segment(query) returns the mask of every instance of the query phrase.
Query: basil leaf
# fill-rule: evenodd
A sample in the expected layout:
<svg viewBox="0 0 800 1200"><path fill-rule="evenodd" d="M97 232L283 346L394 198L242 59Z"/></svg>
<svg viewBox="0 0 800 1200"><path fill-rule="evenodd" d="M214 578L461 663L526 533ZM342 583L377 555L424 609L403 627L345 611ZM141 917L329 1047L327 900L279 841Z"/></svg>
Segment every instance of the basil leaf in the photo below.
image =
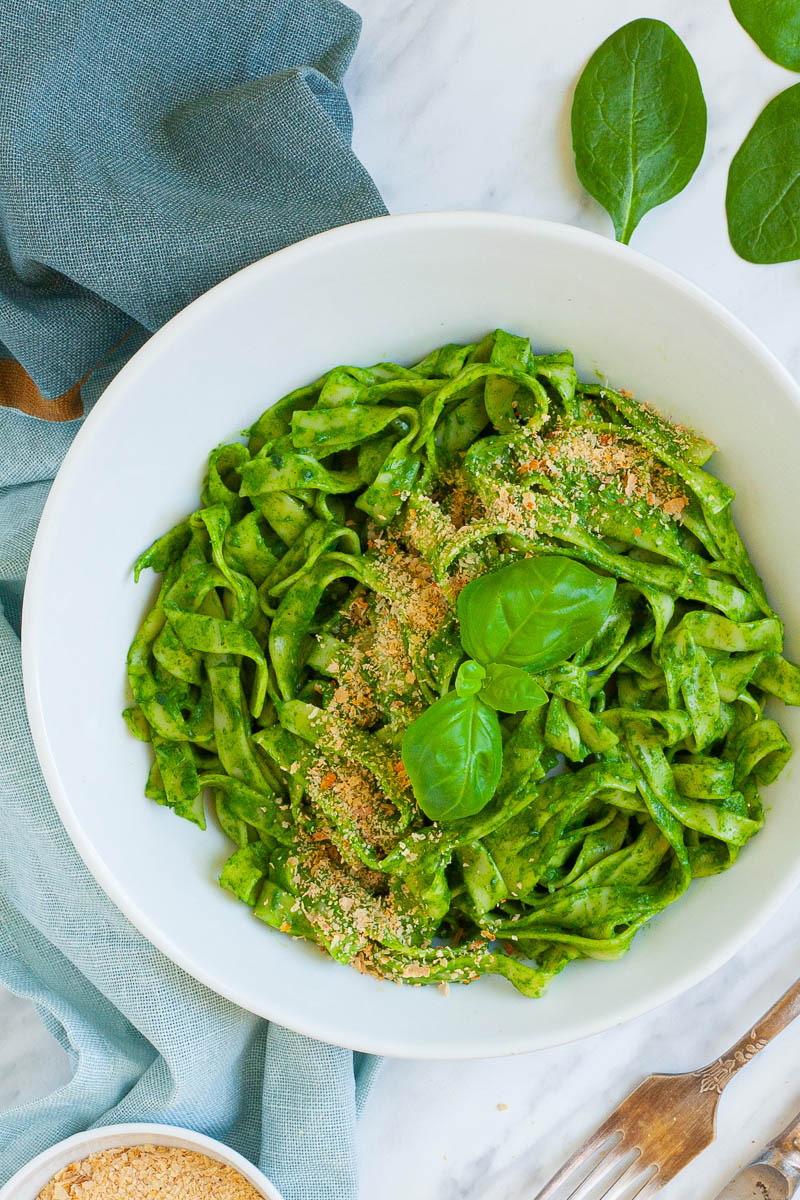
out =
<svg viewBox="0 0 800 1200"><path fill-rule="evenodd" d="M402 744L402 758L419 807L433 821L460 819L479 813L494 795L502 769L502 740L497 713L474 696L460 696L455 692L449 692L421 714L406 730Z"/></svg>
<svg viewBox="0 0 800 1200"><path fill-rule="evenodd" d="M455 682L455 689L457 694L462 697L476 694L481 690L486 674L486 669L472 659L468 659L459 667Z"/></svg>
<svg viewBox="0 0 800 1200"><path fill-rule="evenodd" d="M644 17L619 28L593 53L577 84L572 109L572 136L577 174L585 189L601 203L613 220L617 239L627 243L640 220L651 209L674 197L686 186L703 157L708 113L695 63L685 46L668 24Z"/></svg>
<svg viewBox="0 0 800 1200"><path fill-rule="evenodd" d="M507 713L515 713L540 707L547 702L547 694L531 675L520 667L503 664L490 664L485 671L485 680L479 692L479 698L494 709Z"/></svg>
<svg viewBox="0 0 800 1200"><path fill-rule="evenodd" d="M733 12L739 22L766 55L775 62L791 70L800 71L800 6L796 0L730 0Z"/></svg>
<svg viewBox="0 0 800 1200"><path fill-rule="evenodd" d="M760 114L731 163L726 196L726 208L730 241L737 254L747 261L764 264L790 261L800 258L800 88L800 82L775 97Z"/></svg>
<svg viewBox="0 0 800 1200"><path fill-rule="evenodd" d="M562 556L543 556L518 561L471 581L459 594L457 605L462 644L469 655L483 664L502 663L538 671L560 663L597 633L608 615L616 587L615 579L600 576L582 564Z"/></svg>

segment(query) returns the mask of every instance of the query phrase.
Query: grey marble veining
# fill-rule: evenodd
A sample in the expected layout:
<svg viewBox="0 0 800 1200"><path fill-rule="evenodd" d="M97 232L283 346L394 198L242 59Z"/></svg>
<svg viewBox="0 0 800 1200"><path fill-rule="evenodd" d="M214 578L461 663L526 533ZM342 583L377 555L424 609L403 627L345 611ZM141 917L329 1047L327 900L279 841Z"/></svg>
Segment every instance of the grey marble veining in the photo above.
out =
<svg viewBox="0 0 800 1200"><path fill-rule="evenodd" d="M683 36L698 65L710 109L706 157L683 195L645 217L633 240L636 248L677 269L721 300L764 340L790 369L800 376L799 265L757 267L738 260L728 245L724 219L725 181L729 160L764 103L798 78L766 60L736 23L725 0L557 0L354 0L364 22L362 40L347 81L355 115L355 146L394 212L456 208L526 213L610 234L610 221L574 179L569 140L569 107L575 79L587 57L614 28L640 15L662 17ZM800 909L795 898L725 968L671 1004L622 1027L576 1044L510 1059L463 1063L387 1062L361 1127L364 1200L529 1200L570 1151L642 1077L650 1072L692 1070L722 1053L800 972ZM664 1200L712 1200L723 1183L800 1105L800 1022L736 1077L721 1101L717 1142L663 1192ZM44 1030L30 1005L0 993L0 1108L45 1093L69 1077L67 1056Z"/></svg>

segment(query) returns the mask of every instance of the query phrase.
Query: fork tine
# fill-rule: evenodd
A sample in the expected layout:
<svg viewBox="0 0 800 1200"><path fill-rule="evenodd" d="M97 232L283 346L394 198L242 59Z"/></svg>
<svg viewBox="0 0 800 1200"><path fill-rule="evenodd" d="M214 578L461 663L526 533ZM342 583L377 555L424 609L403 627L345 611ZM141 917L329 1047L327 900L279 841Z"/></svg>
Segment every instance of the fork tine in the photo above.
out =
<svg viewBox="0 0 800 1200"><path fill-rule="evenodd" d="M640 1151L620 1150L615 1156L599 1164L595 1168L565 1200L587 1200L590 1196L597 1200L621 1200L630 1181L636 1173L637 1162L640 1157Z"/></svg>
<svg viewBox="0 0 800 1200"><path fill-rule="evenodd" d="M656 1172L648 1178L642 1188L629 1199L632 1200L649 1200L664 1186L666 1181L662 1181Z"/></svg>
<svg viewBox="0 0 800 1200"><path fill-rule="evenodd" d="M571 1156L536 1196L533 1200L553 1200L560 1188L569 1183L572 1177L577 1177L579 1170L591 1157L599 1152L601 1156L587 1178L597 1178L597 1169L606 1164L610 1165L613 1160L608 1157L617 1147L621 1138L602 1126Z"/></svg>
<svg viewBox="0 0 800 1200"><path fill-rule="evenodd" d="M651 1168L643 1168L641 1162L641 1156L637 1154L636 1158L632 1161L622 1176L618 1178L609 1190L601 1195L597 1200L644 1200L646 1190L655 1178L655 1173L651 1173ZM654 1195L652 1189L649 1194Z"/></svg>

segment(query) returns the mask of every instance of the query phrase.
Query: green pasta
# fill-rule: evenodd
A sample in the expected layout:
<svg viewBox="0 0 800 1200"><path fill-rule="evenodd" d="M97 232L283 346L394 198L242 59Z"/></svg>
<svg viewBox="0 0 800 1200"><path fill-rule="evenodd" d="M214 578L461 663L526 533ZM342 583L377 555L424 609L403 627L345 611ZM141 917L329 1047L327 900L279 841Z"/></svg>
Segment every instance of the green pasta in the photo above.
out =
<svg viewBox="0 0 800 1200"><path fill-rule="evenodd" d="M277 402L238 440L211 452L200 508L151 545L135 565L161 574L161 587L128 652L129 730L154 748L146 795L204 829L208 803L234 848L219 881L270 927L316 943L336 960L377 976L415 984L461 982L496 973L533 998L574 958L614 959L628 950L638 929L685 893L692 879L725 871L765 821L760 789L778 776L792 750L765 703L800 704L800 669L783 658L783 628L731 520L732 490L704 470L714 446L621 391L578 381L571 353L535 354L528 339L497 330L476 344L442 346L411 369L385 362L368 369L341 366Z"/></svg>

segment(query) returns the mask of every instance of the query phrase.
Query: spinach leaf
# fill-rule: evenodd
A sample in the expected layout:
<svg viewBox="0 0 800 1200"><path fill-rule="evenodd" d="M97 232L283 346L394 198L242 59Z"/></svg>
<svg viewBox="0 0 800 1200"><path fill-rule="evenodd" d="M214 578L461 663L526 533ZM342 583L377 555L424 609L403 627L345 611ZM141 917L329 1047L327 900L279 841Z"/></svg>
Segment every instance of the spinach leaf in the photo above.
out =
<svg viewBox="0 0 800 1200"><path fill-rule="evenodd" d="M503 664L489 664L485 671L485 679L479 691L479 698L494 709L507 713L516 713L540 707L547 702L547 694L528 672L519 667Z"/></svg>
<svg viewBox="0 0 800 1200"><path fill-rule="evenodd" d="M402 744L402 759L420 809L429 818L436 821L460 819L480 812L494 795L502 769L502 741L498 717L494 711L475 696L460 696L454 691L448 693L423 712L406 730Z"/></svg>
<svg viewBox="0 0 800 1200"><path fill-rule="evenodd" d="M764 264L790 261L800 257L800 82L775 97L760 114L731 163L726 196L726 208L730 241L735 251L747 261Z"/></svg>
<svg viewBox="0 0 800 1200"><path fill-rule="evenodd" d="M613 220L617 239L627 243L640 220L650 209L674 197L686 186L703 157L708 113L695 63L685 46L668 24L644 17L619 28L592 55L577 84L572 109L572 136L577 174L584 187L602 204Z"/></svg>
<svg viewBox="0 0 800 1200"><path fill-rule="evenodd" d="M766 55L775 62L791 70L800 71L800 6L796 0L730 0L733 12L739 22Z"/></svg>
<svg viewBox="0 0 800 1200"><path fill-rule="evenodd" d="M500 663L539 671L560 663L597 633L608 615L616 587L615 579L600 576L585 566L566 557L553 555L520 560L470 582L459 594L457 608L463 647L470 656L483 664Z"/></svg>

